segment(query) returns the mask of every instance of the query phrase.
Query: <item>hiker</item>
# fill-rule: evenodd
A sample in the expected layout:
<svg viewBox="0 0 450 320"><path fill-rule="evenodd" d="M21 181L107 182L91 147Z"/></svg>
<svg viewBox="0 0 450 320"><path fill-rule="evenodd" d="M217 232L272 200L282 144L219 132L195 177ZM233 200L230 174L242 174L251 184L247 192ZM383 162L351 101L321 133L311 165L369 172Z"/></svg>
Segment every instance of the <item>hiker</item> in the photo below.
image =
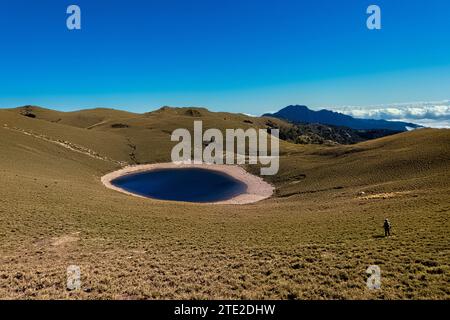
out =
<svg viewBox="0 0 450 320"><path fill-rule="evenodd" d="M385 235L385 237L390 236L391 225L388 219L385 219L383 227L384 227Z"/></svg>

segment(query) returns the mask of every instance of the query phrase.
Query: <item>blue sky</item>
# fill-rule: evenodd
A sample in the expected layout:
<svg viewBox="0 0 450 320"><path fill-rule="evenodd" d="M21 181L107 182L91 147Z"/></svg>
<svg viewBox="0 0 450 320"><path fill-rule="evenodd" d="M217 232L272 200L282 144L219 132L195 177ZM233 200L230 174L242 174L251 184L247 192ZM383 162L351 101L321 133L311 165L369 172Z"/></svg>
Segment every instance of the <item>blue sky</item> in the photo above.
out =
<svg viewBox="0 0 450 320"><path fill-rule="evenodd" d="M306 104L314 108L340 108L344 106L370 106L413 101L440 101L450 99L450 0L307 0L256 1L252 0L70 0L3 0L0 9L0 107L34 104L65 110L99 107L111 107L143 112L165 105L182 106L205 106L211 109L256 114L278 109L289 104ZM66 8L71 4L79 5L82 12L82 31L69 31L66 27ZM372 31L366 28L366 8L371 4L380 5L382 12L382 30Z"/></svg>

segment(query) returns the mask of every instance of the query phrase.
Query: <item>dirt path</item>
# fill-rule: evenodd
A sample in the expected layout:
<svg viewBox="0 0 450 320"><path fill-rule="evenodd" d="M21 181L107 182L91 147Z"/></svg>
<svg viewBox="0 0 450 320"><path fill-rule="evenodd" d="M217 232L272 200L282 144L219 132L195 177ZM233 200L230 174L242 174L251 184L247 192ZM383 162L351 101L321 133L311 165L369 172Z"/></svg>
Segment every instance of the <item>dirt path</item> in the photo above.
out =
<svg viewBox="0 0 450 320"><path fill-rule="evenodd" d="M41 134L34 133L34 132L19 128L15 127L10 127L4 124L3 128L7 130L11 130L17 132L48 142L58 145L74 152L80 153L95 159L111 162L124 166L129 164L127 162L115 160L108 157L100 154L88 148L72 143L68 141L58 139L54 139L45 135Z"/></svg>

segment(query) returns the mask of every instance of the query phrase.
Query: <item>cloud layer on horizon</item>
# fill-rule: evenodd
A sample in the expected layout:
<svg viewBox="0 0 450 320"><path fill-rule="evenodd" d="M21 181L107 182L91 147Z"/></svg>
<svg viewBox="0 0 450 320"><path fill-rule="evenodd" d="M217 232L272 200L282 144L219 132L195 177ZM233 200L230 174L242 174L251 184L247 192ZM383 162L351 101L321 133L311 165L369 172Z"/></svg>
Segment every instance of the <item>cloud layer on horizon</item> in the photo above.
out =
<svg viewBox="0 0 450 320"><path fill-rule="evenodd" d="M428 127L443 128L450 128L450 101L443 101L441 102L426 102L410 103L386 105L380 106L365 107L345 106L347 107L334 108L334 110L351 116L356 118L375 119L381 119L393 121L402 121L414 123Z"/></svg>

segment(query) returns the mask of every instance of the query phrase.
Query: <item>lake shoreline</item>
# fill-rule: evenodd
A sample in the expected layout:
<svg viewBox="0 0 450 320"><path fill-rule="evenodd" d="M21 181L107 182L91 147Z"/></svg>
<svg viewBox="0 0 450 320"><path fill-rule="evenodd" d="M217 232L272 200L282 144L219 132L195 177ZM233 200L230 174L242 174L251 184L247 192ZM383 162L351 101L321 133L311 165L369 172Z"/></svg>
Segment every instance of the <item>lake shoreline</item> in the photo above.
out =
<svg viewBox="0 0 450 320"><path fill-rule="evenodd" d="M236 165L200 164L186 163L181 164L169 163L154 163L156 164L151 164L128 166L104 175L101 179L102 183L108 188L129 195L142 198L160 201L166 201L151 198L132 193L112 184L112 181L120 177L131 174L159 169L193 168L206 169L226 174L239 181L246 184L247 188L246 192L226 200L216 202L196 203L194 204L217 204L236 205L251 204L271 197L274 192L274 187L260 177L251 174L241 167Z"/></svg>

